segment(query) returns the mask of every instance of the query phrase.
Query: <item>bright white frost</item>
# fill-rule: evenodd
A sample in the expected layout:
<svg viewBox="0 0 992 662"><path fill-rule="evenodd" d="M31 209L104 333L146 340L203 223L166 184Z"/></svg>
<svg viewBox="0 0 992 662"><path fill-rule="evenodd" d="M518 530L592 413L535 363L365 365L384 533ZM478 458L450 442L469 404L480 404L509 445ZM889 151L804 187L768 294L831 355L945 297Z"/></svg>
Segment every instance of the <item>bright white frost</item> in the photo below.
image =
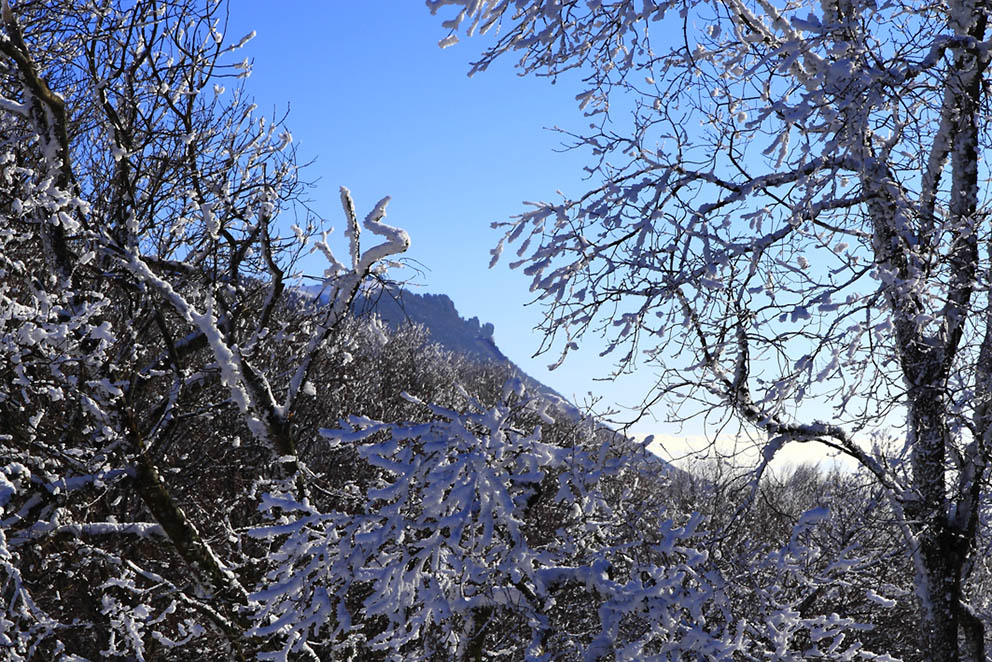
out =
<svg viewBox="0 0 992 662"><path fill-rule="evenodd" d="M839 586L871 565L853 556L829 562L809 539L814 526L830 515L823 507L803 515L784 549L755 550L731 567L750 573L748 606L759 618L749 623L737 614L720 567L701 549L706 543L699 515L676 525L664 504L634 497L637 484L660 481L664 466L645 455L612 456L610 444L564 447L542 441L541 427L519 430L511 421L522 412L543 413L546 404L521 392L519 380L510 380L501 403L491 408L470 400L464 412L422 404L429 422L396 424L351 416L345 428L321 432L335 448L353 447L364 461L381 470L381 481L368 488L357 511L323 513L286 495L266 494L260 508L275 520L250 535L278 543L279 564L251 596L259 605L257 634L284 634L286 646L266 659L285 660L307 642L321 638L321 626L333 625L323 636L339 642L340 655L367 636L369 622L380 623L366 645L394 660L406 659L412 644L425 653L459 659L482 650L514 649L525 659L595 659L608 654L619 660L731 660L735 654L756 655L772 640L779 660L802 660L828 654L840 660L872 659L872 654L845 636L865 627L850 618L799 615L795 607L807 593ZM806 652L793 649L793 641L808 636L816 643Z"/></svg>
<svg viewBox="0 0 992 662"><path fill-rule="evenodd" d="M569 584L600 596L599 629L583 645L591 651L617 651L618 659L639 659L644 645L659 645L672 652L694 650L712 659L723 659L733 647L719 637L718 617L709 635L696 631L720 600L714 586L702 579L684 583L705 556L681 548L693 535L697 520L684 529L668 525L654 549L675 561L670 567L643 563L626 571L627 580L612 579L612 565L620 560L602 543L618 534L609 523L621 519L602 493L608 479L635 470L635 464L541 442L541 429L516 430L510 420L521 411L544 412L547 404L528 396L516 397L510 388L509 399L491 409L473 401L463 413L419 403L432 420L424 423L386 424L355 416L348 420L349 428L321 432L333 444L354 446L362 459L383 472L380 485L369 490L360 513L321 513L286 496L271 495L263 499L262 510L283 515L271 526L254 530L252 536L282 540L276 556L282 562L251 597L260 603L258 634L283 632L287 641L284 651L270 659L284 659L329 622L335 625L330 635L345 643L361 631L359 623L379 617L388 623L367 645L386 652L389 659L402 659L404 646L417 641L438 653L460 658L485 635L486 621L499 613L525 636L527 659L538 659L555 629L548 612L557 591ZM551 541L540 543L529 512L536 495L549 491L556 510L569 513ZM617 629L625 615L641 608L650 616L633 637Z"/></svg>

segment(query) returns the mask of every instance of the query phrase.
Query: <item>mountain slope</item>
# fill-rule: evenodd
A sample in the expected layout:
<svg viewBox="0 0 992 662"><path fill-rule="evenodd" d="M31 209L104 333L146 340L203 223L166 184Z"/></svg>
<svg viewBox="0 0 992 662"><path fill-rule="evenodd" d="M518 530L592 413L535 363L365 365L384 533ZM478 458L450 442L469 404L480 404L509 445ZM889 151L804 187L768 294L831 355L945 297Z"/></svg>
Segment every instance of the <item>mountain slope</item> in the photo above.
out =
<svg viewBox="0 0 992 662"><path fill-rule="evenodd" d="M390 327L397 328L405 324L415 324L424 326L431 340L451 351L461 354L481 363L494 362L508 365L529 390L535 391L552 400L571 416L580 416L579 410L556 391L527 374L501 351L494 341L494 325L474 317L467 320L460 316L452 300L445 294L417 294L401 288L387 288L373 294L358 297L354 305L357 314L374 312Z"/></svg>
<svg viewBox="0 0 992 662"><path fill-rule="evenodd" d="M466 320L459 315L452 300L444 294L416 294L404 289L395 288L381 291L372 297L361 298L355 303L356 312L375 312L390 326L395 328L407 323L419 324L426 327L432 340L453 351L483 362L491 361L510 362L493 341L494 325L490 323L481 323L477 317Z"/></svg>

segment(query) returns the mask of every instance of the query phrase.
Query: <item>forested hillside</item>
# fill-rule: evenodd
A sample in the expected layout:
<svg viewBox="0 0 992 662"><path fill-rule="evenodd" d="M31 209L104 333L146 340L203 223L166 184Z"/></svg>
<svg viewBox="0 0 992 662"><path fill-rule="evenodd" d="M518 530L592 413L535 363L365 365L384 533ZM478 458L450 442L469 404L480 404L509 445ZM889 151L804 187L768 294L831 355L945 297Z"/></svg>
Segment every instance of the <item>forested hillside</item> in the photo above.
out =
<svg viewBox="0 0 992 662"><path fill-rule="evenodd" d="M388 326L396 330L407 325L418 325L424 327L428 340L472 362L500 364L509 370L510 374L520 379L527 389L552 401L568 415L574 418L582 416L581 412L563 395L529 375L501 351L496 341L494 323L473 318L466 320L461 317L451 299L443 294L419 294L402 287L385 287L373 289L356 297L353 308L358 315L375 314Z"/></svg>

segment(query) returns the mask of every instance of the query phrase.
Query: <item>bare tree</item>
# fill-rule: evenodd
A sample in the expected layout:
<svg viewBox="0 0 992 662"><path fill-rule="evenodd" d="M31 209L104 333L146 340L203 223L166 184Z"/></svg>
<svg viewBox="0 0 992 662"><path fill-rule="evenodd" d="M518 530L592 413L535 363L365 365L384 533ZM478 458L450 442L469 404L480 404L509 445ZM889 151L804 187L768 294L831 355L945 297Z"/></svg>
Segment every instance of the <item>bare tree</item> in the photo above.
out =
<svg viewBox="0 0 992 662"><path fill-rule="evenodd" d="M577 98L593 123L574 143L590 150L599 185L577 198L539 205L508 224L505 242L519 242L518 255L546 309L544 333L567 353L588 333L601 332L624 370L645 354L661 375L643 407L673 402L676 413L719 412L762 437L759 475L785 444L818 443L857 461L886 489L914 566L922 649L932 661L985 660L985 624L966 599L981 525L980 503L988 484L992 425L992 249L987 219L988 77L988 5L971 0L932 3L776 0L554 2L495 0L429 0L431 10L449 12L447 46L459 30L499 32L472 71L481 71L500 56L513 55L524 72L553 79L575 69L587 89ZM873 434L895 423L899 444L887 450Z"/></svg>
<svg viewBox="0 0 992 662"><path fill-rule="evenodd" d="M253 35L233 40L225 35L226 5L213 2L1 2L0 8L0 539L0 643L6 659L102 659L119 656L145 660L153 648L195 647L206 631L224 645L231 660L253 657L270 643L252 635L246 581L252 577L251 551L242 548L229 514L256 486L275 481L305 501L310 488L298 457L294 413L308 391L315 360L344 317L362 281L410 243L406 233L383 223L388 197L378 204L363 225L381 240L360 246L361 230L349 192L341 189L351 258L343 265L316 232L320 221L307 211L289 133L280 123L259 116L240 86L251 65L233 56ZM297 259L307 248L324 252L329 264L321 280L327 305L309 307L290 287ZM203 468L219 457L235 469L222 479ZM300 213L291 231L275 219L286 210Z"/></svg>

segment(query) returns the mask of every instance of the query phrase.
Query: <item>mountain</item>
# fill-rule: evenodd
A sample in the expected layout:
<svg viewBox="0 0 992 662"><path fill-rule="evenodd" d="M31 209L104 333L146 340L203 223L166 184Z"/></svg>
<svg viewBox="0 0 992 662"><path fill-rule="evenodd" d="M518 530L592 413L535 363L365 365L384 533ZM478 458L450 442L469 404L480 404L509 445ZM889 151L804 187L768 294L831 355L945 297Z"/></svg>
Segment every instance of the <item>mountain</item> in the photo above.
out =
<svg viewBox="0 0 992 662"><path fill-rule="evenodd" d="M444 294L416 294L401 288L383 289L372 297L363 298L356 302L357 312L374 311L388 325L395 328L407 323L423 325L427 330L431 339L448 349L482 362L494 361L501 362L510 362L497 346L493 340L494 328L493 323L481 323L477 317L466 320L459 315L452 300Z"/></svg>
<svg viewBox="0 0 992 662"><path fill-rule="evenodd" d="M568 414L576 417L580 416L580 411L563 396L526 373L503 353L494 341L494 324L481 321L476 316L466 320L460 316L452 300L445 294L417 294L401 288L386 288L372 294L358 297L354 305L356 313L374 312L388 325L394 328L410 323L421 325L426 329L430 339L447 349L480 362L495 362L508 365L528 390L540 393L556 403Z"/></svg>
<svg viewBox="0 0 992 662"><path fill-rule="evenodd" d="M494 340L494 325L474 317L466 320L460 316L453 301L445 294L417 294L399 287L388 287L358 294L352 306L355 315L376 314L387 326L398 328L406 324L415 324L424 327L430 339L446 349L482 363L493 362L506 365L530 392L540 394L552 402L564 414L576 421L589 419L571 402L553 389L527 374L502 352ZM658 456L649 453L652 460L658 462L662 472L682 472ZM326 301L319 286L307 286L299 289ZM611 427L597 420L591 420L597 430L611 434L618 434ZM629 442L637 446L642 444L629 438Z"/></svg>

